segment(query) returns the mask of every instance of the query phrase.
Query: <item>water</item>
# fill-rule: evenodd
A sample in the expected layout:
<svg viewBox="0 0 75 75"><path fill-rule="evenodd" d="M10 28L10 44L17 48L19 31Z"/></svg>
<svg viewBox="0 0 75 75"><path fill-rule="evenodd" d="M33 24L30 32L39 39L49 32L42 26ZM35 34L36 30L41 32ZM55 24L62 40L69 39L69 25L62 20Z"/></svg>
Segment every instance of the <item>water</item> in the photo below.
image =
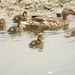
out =
<svg viewBox="0 0 75 75"><path fill-rule="evenodd" d="M12 23L12 19L10 17L4 16L0 16L3 17L4 17L7 23L6 30L2 31L0 31L0 75L75 75L75 45L74 47L75 43L75 37L68 37L68 38L64 36L70 35L65 31L69 31L68 30L75 27L75 17L70 18L70 20L72 20L69 26L69 29L67 30L60 29L56 31L52 31L48 30L42 31L39 32L39 30L33 29L31 30L27 28L24 28L24 31L20 34L16 35L10 35L6 32L8 28L16 24ZM29 44L32 40L36 39L39 34L42 34L44 38L43 40L44 44L42 47L43 48L35 49L29 48ZM24 25L22 26L24 27Z"/></svg>

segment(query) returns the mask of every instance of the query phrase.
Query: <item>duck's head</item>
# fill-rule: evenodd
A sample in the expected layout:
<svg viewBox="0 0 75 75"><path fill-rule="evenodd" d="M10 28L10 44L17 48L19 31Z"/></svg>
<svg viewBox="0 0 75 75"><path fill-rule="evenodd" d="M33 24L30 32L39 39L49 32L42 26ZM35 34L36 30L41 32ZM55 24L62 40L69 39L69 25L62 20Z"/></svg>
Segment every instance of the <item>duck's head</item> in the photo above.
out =
<svg viewBox="0 0 75 75"><path fill-rule="evenodd" d="M22 15L23 17L27 17L28 15L27 11L24 11Z"/></svg>
<svg viewBox="0 0 75 75"><path fill-rule="evenodd" d="M0 19L0 23L4 25L6 25L6 23L4 19L2 19L4 18Z"/></svg>
<svg viewBox="0 0 75 75"><path fill-rule="evenodd" d="M39 39L40 41L44 39L43 38L42 35L39 35L38 37L38 41Z"/></svg>
<svg viewBox="0 0 75 75"><path fill-rule="evenodd" d="M22 25L19 23L18 22L17 27L20 29L22 29Z"/></svg>
<svg viewBox="0 0 75 75"><path fill-rule="evenodd" d="M64 20L68 18L66 17L69 15L75 15L74 11L71 9L64 8L62 12L62 15Z"/></svg>
<svg viewBox="0 0 75 75"><path fill-rule="evenodd" d="M73 10L71 9L64 8L62 12L62 14L63 16L70 15L70 14L73 15L75 14Z"/></svg>

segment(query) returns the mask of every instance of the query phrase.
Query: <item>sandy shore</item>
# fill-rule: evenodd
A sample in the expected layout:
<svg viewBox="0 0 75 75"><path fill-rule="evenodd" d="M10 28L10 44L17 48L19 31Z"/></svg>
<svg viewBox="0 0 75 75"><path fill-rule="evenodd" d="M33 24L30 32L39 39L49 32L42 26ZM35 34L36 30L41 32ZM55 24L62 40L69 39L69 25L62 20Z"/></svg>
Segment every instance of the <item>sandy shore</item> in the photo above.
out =
<svg viewBox="0 0 75 75"><path fill-rule="evenodd" d="M63 8L67 7L65 8L73 8L71 9L75 10L75 0L1 0L0 3L0 14L3 15L14 16L15 14L19 14L23 12L25 10L27 10L29 13L29 15L34 14L38 14L36 13L41 14L53 14L57 12L61 12L63 9Z"/></svg>

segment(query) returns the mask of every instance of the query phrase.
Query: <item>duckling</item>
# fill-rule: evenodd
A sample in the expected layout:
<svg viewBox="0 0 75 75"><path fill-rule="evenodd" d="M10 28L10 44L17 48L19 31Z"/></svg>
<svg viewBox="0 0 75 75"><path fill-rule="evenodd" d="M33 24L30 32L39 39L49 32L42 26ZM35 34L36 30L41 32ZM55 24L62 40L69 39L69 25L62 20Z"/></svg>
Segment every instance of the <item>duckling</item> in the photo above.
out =
<svg viewBox="0 0 75 75"><path fill-rule="evenodd" d="M47 27L48 28L58 28L68 25L70 22L68 18L68 15L71 15L69 14L74 15L74 13L72 9L70 9L64 8L62 12L63 19L61 19L61 18L48 15L33 15L31 19L29 19L26 23L25 21L25 25L34 26L45 28ZM22 23L22 22L21 21L21 23ZM24 22L23 23L24 25ZM29 24L26 24L27 23Z"/></svg>
<svg viewBox="0 0 75 75"><path fill-rule="evenodd" d="M0 19L0 29L4 29L6 24L5 20L3 19L4 18Z"/></svg>
<svg viewBox="0 0 75 75"><path fill-rule="evenodd" d="M29 45L30 48L40 46L42 43L43 38L42 35L39 35L37 38L37 40L33 40Z"/></svg>
<svg viewBox="0 0 75 75"><path fill-rule="evenodd" d="M75 36L75 30L74 28L71 32L71 36Z"/></svg>
<svg viewBox="0 0 75 75"><path fill-rule="evenodd" d="M17 15L13 18L13 22L16 23L20 22L21 21L26 21L28 17L27 11L24 11L22 15Z"/></svg>
<svg viewBox="0 0 75 75"><path fill-rule="evenodd" d="M17 26L13 26L8 29L8 32L14 34L18 33L22 31L22 25L19 23L18 22Z"/></svg>

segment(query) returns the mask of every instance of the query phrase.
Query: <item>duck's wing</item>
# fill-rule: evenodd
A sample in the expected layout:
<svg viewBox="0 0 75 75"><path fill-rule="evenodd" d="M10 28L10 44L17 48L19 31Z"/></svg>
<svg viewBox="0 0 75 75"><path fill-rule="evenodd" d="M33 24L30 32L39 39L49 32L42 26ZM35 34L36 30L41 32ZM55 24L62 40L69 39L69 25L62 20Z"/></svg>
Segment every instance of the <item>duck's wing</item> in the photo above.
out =
<svg viewBox="0 0 75 75"><path fill-rule="evenodd" d="M49 18L48 15L32 15L32 19L40 22L41 21L47 20Z"/></svg>
<svg viewBox="0 0 75 75"><path fill-rule="evenodd" d="M49 27L52 28L58 28L64 26L65 24L63 20L57 17L51 16L49 17L45 20L49 23Z"/></svg>
<svg viewBox="0 0 75 75"><path fill-rule="evenodd" d="M29 22L30 25L33 26L43 27L56 28L60 27L64 25L65 24L61 22L63 22L63 20L57 17L44 15L45 16L35 16L34 19L30 19ZM39 20L41 21L36 21Z"/></svg>

